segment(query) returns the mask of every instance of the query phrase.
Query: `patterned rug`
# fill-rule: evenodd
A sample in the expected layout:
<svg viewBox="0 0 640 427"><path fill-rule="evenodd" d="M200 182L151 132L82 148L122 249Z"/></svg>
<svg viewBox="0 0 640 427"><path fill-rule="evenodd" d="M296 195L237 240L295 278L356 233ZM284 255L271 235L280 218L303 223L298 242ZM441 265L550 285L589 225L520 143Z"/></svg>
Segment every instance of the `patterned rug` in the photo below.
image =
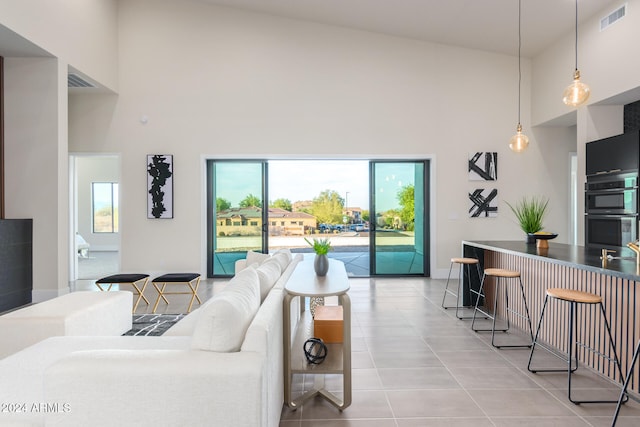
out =
<svg viewBox="0 0 640 427"><path fill-rule="evenodd" d="M134 314L132 321L132 329L124 334L122 335L141 336L160 336L168 329L185 316L185 314Z"/></svg>

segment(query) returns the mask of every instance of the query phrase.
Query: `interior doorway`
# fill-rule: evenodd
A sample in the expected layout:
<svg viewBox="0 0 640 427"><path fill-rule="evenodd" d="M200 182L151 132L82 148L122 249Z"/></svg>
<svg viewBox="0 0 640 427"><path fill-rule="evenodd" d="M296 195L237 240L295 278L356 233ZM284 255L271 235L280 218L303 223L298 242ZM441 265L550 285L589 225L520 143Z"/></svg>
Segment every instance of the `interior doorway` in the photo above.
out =
<svg viewBox="0 0 640 427"><path fill-rule="evenodd" d="M70 280L95 280L105 276L118 273L120 269L120 234L119 199L120 159L118 155L90 155L72 154L69 161L70 169L71 218L70 231Z"/></svg>

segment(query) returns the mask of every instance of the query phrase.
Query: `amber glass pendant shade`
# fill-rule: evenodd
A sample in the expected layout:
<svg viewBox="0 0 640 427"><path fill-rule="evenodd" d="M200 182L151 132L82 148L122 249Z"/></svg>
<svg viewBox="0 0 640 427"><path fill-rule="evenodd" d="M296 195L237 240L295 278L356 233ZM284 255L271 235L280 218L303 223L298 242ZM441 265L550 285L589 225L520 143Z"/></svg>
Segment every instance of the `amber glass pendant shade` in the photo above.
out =
<svg viewBox="0 0 640 427"><path fill-rule="evenodd" d="M522 152L526 150L529 144L529 139L526 135L522 133L522 127L520 122L517 127L517 133L513 136L511 138L509 142L509 148L513 151L518 153Z"/></svg>
<svg viewBox="0 0 640 427"><path fill-rule="evenodd" d="M580 73L577 69L574 74L574 81L564 90L563 95L563 101L566 105L570 106L577 107L586 103L589 98L590 94L590 88L585 84L580 81Z"/></svg>

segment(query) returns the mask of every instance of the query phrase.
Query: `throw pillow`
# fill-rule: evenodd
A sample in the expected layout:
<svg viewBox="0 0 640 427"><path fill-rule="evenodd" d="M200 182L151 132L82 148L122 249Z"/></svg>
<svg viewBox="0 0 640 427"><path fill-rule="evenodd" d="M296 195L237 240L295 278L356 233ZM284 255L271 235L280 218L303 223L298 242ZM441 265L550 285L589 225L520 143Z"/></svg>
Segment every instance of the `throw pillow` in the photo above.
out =
<svg viewBox="0 0 640 427"><path fill-rule="evenodd" d="M270 259L270 255L257 252L250 250L248 251L247 252L246 261L246 265L249 266L255 263L261 264L263 262L269 259Z"/></svg>
<svg viewBox="0 0 640 427"><path fill-rule="evenodd" d="M262 264L256 269L260 282L260 290L261 302L264 300L271 289L279 278L281 274L281 268L279 263L274 259L270 259Z"/></svg>
<svg viewBox="0 0 640 427"><path fill-rule="evenodd" d="M191 342L192 349L221 352L232 352L239 351L248 328L258 310L260 302L260 294L258 274L252 267L240 272L230 281L222 292L212 298L197 311L201 311L194 329Z"/></svg>

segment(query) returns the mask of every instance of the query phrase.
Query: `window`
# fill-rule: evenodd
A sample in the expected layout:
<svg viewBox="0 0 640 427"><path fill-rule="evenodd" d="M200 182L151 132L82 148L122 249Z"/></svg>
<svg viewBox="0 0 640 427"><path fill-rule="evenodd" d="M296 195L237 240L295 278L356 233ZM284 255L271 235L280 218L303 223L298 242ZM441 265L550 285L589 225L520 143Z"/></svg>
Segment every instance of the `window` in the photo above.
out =
<svg viewBox="0 0 640 427"><path fill-rule="evenodd" d="M118 233L118 183L105 182L94 182L92 185L93 233Z"/></svg>

